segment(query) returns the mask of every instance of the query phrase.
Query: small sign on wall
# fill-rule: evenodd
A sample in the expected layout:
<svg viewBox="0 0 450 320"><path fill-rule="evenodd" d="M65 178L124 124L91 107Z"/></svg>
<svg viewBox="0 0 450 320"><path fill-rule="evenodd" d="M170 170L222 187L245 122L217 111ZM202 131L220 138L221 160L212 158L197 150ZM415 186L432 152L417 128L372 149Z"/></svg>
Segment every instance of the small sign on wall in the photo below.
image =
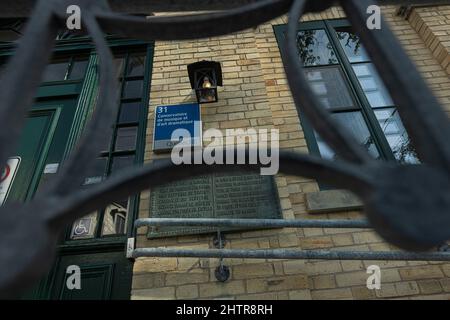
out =
<svg viewBox="0 0 450 320"><path fill-rule="evenodd" d="M13 158L9 158L6 165L0 173L0 205L2 205L6 199L8 195L19 167L21 161L21 157L11 157Z"/></svg>
<svg viewBox="0 0 450 320"><path fill-rule="evenodd" d="M155 109L154 136L153 141L153 152L160 152L169 151L180 141L172 140L172 135L175 130L180 129L186 129L191 139L191 146L202 146L201 131L201 118L200 105L197 103L189 103L191 104L186 104L162 106L157 106Z"/></svg>

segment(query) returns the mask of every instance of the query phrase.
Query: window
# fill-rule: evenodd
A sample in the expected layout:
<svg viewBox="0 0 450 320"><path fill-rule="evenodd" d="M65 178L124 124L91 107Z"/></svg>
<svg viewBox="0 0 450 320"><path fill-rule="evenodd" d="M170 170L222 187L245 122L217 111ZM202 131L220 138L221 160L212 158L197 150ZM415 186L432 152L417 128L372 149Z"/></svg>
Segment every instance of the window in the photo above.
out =
<svg viewBox="0 0 450 320"><path fill-rule="evenodd" d="M114 52L114 62L116 74L119 81L120 98L118 102L120 106L112 137L103 145L95 164L95 172L90 176L85 178L84 187L100 182L106 177L117 173L135 164L137 155L139 136L145 129L141 120L145 117L144 113L146 101L146 96L144 88L149 86L144 84L148 77L146 74L147 50L123 50ZM74 240L124 235L126 231L127 216L131 205L130 199L119 199L108 206L75 221L70 232L70 239Z"/></svg>
<svg viewBox="0 0 450 320"><path fill-rule="evenodd" d="M323 21L300 23L297 35L297 44L299 56L303 62L305 75L315 93L323 105L340 124L346 127L356 139L376 159L395 159L404 163L418 163L418 158L393 102L374 65L371 61L360 39L345 20L328 20ZM310 126L305 117L301 117L302 124L310 151L320 155L325 158L336 159L336 154ZM276 26L275 31L279 43L285 39L286 26Z"/></svg>

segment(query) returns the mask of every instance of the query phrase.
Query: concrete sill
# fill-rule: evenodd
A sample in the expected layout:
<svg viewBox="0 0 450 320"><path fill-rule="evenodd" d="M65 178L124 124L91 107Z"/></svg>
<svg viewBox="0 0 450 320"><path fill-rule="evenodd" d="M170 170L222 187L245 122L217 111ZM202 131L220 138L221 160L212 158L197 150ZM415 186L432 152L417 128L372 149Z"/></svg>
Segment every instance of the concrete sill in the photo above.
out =
<svg viewBox="0 0 450 320"><path fill-rule="evenodd" d="M305 196L306 206L308 213L324 213L345 211L361 209L363 205L360 199L355 195L349 191L345 190L326 190L323 191L308 193Z"/></svg>

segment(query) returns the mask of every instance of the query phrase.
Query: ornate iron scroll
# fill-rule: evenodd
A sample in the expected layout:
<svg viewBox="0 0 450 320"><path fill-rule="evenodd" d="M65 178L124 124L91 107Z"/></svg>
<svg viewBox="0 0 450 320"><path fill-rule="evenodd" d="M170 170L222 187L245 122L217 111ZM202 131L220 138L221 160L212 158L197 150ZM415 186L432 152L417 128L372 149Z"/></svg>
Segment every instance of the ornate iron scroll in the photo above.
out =
<svg viewBox="0 0 450 320"><path fill-rule="evenodd" d="M370 30L360 27L358 31L392 96L414 145L424 164L418 165L402 165L391 162L374 161L358 144L345 129L333 120L321 105L310 89L303 75L294 40L298 21L303 13L321 11L339 2L354 26L365 26L366 8L375 2L367 0L315 1L299 0L236 0L232 1L198 0L125 1L133 9L170 11L177 10L232 9L199 15L142 18L123 15L112 11L106 1L72 0L16 0L0 4L0 16L17 16L35 7L16 52L8 64L0 80L0 166L14 151L41 76L50 57L57 30L65 25L66 9L69 5L76 4L81 7L83 28L92 38L100 58L100 97L97 107L77 148L63 165L54 182L29 203L8 203L0 208L0 295L11 295L21 291L41 277L51 265L59 233L72 221L116 199L125 197L145 189L181 179L214 172L229 172L239 170L257 171L260 165L215 165L175 166L168 160L128 170L86 190L80 190L81 177L92 169L90 163L96 156L97 147L109 134L113 116L116 112L115 96L109 94L116 85L112 72L111 54L103 38L103 33L108 32L132 38L151 40L179 40L218 36L255 26L289 12L288 40L283 47L283 58L287 76L297 108L305 113L317 131L344 161L333 162L307 155L284 151L280 151L280 173L309 177L334 186L351 190L362 198L371 226L388 241L408 250L424 250L440 244L450 238L450 127L448 118L387 26L383 21L381 30ZM403 1L383 0L378 4L424 4L418 0ZM124 1L110 0L114 9L122 10ZM445 5L450 1L429 1ZM318 256L303 254L305 258Z"/></svg>

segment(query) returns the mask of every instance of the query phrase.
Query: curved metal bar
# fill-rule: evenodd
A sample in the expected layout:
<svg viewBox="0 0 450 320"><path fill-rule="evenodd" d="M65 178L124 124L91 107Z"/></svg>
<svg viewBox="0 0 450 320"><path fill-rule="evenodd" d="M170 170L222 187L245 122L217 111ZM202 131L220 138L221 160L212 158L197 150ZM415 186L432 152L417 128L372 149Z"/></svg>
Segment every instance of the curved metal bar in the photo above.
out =
<svg viewBox="0 0 450 320"><path fill-rule="evenodd" d="M344 219L338 220L316 219L233 219L210 218L140 218L142 219L137 219L134 225L137 228L148 226L202 226L225 227L267 228L370 228L370 225L368 221L364 219L352 220Z"/></svg>
<svg viewBox="0 0 450 320"><path fill-rule="evenodd" d="M16 148L18 140L22 132L29 106L31 105L34 98L35 92L41 80L42 74L50 58L54 41L57 31L56 20L49 5L46 1L40 1L36 8L36 14L33 15L26 27L24 36L21 39L15 53L0 76L0 118L1 122L0 127L0 168L3 168L8 157L12 155ZM34 72L29 72L31 68Z"/></svg>
<svg viewBox="0 0 450 320"><path fill-rule="evenodd" d="M166 17L150 17L146 19L139 17L124 16L110 12L101 12L96 16L104 31L114 33L133 38L138 38L144 40L176 40L195 39L222 35L243 30L254 26L277 17L285 13L293 0L264 0L251 3L245 6L222 12L203 14L190 15Z"/></svg>
<svg viewBox="0 0 450 320"><path fill-rule="evenodd" d="M427 163L444 169L450 175L450 145L448 141L450 134L450 120L440 106L437 100L396 38L392 33L387 23L383 19L380 30L370 30L365 28L367 17L366 11L368 6L374 3L370 0L342 0L341 4L353 26L360 26L359 34L366 48L379 71L381 77L384 81L396 105L402 120L414 145L422 160Z"/></svg>
<svg viewBox="0 0 450 320"><path fill-rule="evenodd" d="M292 6L289 15L288 29L285 42L282 48L283 52L282 56L287 77L296 107L300 115L301 110L311 122L313 126L321 136L339 156L349 161L357 163L367 163L374 161L363 147L357 143L354 137L350 135L347 130L331 117L328 111L324 108L311 89L308 82L305 78L295 44L298 27L298 22L305 8L306 0L296 0Z"/></svg>
<svg viewBox="0 0 450 320"><path fill-rule="evenodd" d="M88 126L78 145L77 149L70 155L69 159L65 162L57 179L50 189L57 194L64 195L78 189L84 183L84 178L90 174L94 167L92 164L98 156L101 147L107 143L113 132L113 124L116 118L119 104L117 90L118 82L113 73L114 68L112 54L94 17L90 12L86 12L83 20L96 46L100 62L100 89L98 102L92 118L89 122Z"/></svg>
<svg viewBox="0 0 450 320"><path fill-rule="evenodd" d="M207 165L205 163L192 165L175 165L168 159L140 167L130 169L109 178L100 184L92 186L85 191L81 191L66 197L53 197L47 199L48 203L45 219L53 225L62 227L67 223L90 212L108 204L115 199L125 197L141 191L168 183L200 175L222 172L251 171L255 172L261 168L261 164ZM328 161L317 157L285 151L280 151L280 165L279 172L289 175L299 175L317 179L325 183L339 187L350 189L362 197L365 197L371 183L371 177L365 174L362 168L341 163ZM226 149L223 150L224 156L226 155ZM194 160L195 155L191 155Z"/></svg>
<svg viewBox="0 0 450 320"><path fill-rule="evenodd" d="M113 11L124 13L136 13L171 12L196 11L227 10L251 3L256 2L261 0L153 0L149 1L135 0L108 0L109 4ZM0 17L24 17L29 15L32 8L38 0L13 0L2 6L0 13ZM396 5L403 5L407 4L411 5L432 4L448 4L448 0L378 0L378 4L385 5L391 4ZM316 4L322 0L315 0ZM337 0L332 3L337 3Z"/></svg>

